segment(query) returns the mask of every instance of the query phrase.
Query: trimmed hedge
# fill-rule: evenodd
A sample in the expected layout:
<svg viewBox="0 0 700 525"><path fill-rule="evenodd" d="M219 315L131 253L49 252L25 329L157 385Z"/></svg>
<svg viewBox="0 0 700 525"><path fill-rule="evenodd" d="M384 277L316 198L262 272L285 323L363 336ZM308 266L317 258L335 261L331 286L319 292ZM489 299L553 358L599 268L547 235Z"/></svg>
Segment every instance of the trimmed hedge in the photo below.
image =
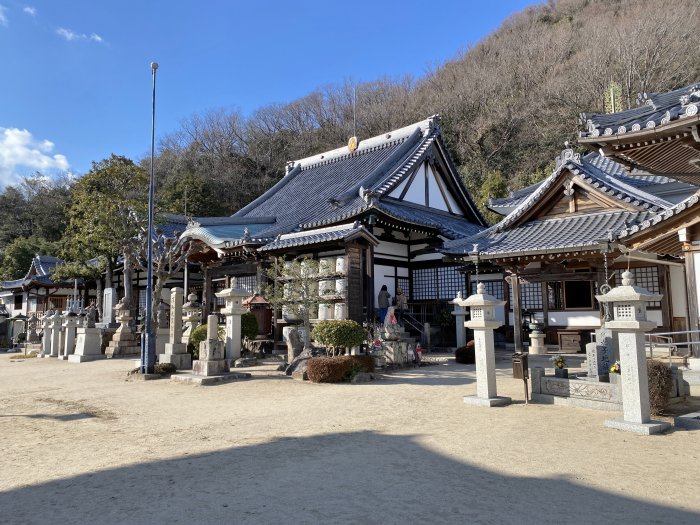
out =
<svg viewBox="0 0 700 525"><path fill-rule="evenodd" d="M651 360L647 362L648 370L648 375L649 391L651 414L655 415L660 415L665 409L668 403L669 396L673 385L672 369L668 365L656 360Z"/></svg>
<svg viewBox="0 0 700 525"><path fill-rule="evenodd" d="M475 364L475 348L474 344L467 344L467 345L457 348L455 352L455 362L462 364Z"/></svg>
<svg viewBox="0 0 700 525"><path fill-rule="evenodd" d="M246 337L251 340L255 339L258 334L258 326L257 319L252 312L244 312L241 317L241 331L242 337Z"/></svg>
<svg viewBox="0 0 700 525"><path fill-rule="evenodd" d="M374 359L370 356L339 356L337 357L316 357L309 360L307 367L307 375L310 381L317 383L335 383L352 380L356 374L362 372L369 373L374 371Z"/></svg>
<svg viewBox="0 0 700 525"><path fill-rule="evenodd" d="M316 324L313 329L311 335L315 341L329 348L331 355L343 348L347 349L358 346L365 342L367 338L367 333L363 327L355 321L351 320L323 320Z"/></svg>
<svg viewBox="0 0 700 525"><path fill-rule="evenodd" d="M207 325L205 324L199 326L192 331L188 340L187 350L192 356L195 361L199 358L199 349L200 343L206 339L207 333ZM218 325L218 337L220 341L225 341L225 327L222 325Z"/></svg>

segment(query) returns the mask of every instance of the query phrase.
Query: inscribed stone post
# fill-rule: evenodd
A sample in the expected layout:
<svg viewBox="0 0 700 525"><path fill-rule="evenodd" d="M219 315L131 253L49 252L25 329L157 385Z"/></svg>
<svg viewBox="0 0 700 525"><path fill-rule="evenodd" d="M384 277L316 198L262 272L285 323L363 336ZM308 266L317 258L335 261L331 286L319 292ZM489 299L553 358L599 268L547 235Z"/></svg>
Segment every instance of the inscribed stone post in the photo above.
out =
<svg viewBox="0 0 700 525"><path fill-rule="evenodd" d="M164 353L159 355L159 361L162 363L170 363L176 366L177 370L189 369L193 366L191 356L187 351L186 345L182 341L182 325L183 289L179 287L171 288L170 310L169 342L164 345Z"/></svg>
<svg viewBox="0 0 700 525"><path fill-rule="evenodd" d="M218 338L218 317L215 315L209 315L207 319L207 336L206 340L200 343L199 354L199 359L194 361L192 365L193 374L199 376L211 376L225 374L230 371L229 363L224 357L224 351L223 344Z"/></svg>
<svg viewBox="0 0 700 525"><path fill-rule="evenodd" d="M51 312L49 311L43 316L42 321L43 336L42 337L42 346L41 357L49 357L51 352L52 330Z"/></svg>
<svg viewBox="0 0 700 525"><path fill-rule="evenodd" d="M668 423L651 420L644 334L655 327L656 323L648 320L646 316L646 302L660 300L662 296L648 291L640 287L634 286L634 275L628 270L622 274L622 286L616 287L606 294L596 296L600 303L612 303L614 312L612 321L606 322L605 327L617 333L620 358L622 399L623 403L623 418L606 421L605 425L612 428L648 435L660 432L669 427Z"/></svg>
<svg viewBox="0 0 700 525"><path fill-rule="evenodd" d="M102 323L107 326L115 325L115 307L117 303L117 296L115 288L105 288L103 292L103 301L102 305L103 309L102 316Z"/></svg>
<svg viewBox="0 0 700 525"><path fill-rule="evenodd" d="M504 305L506 301L499 301L494 297L485 293L484 283L477 283L477 292L458 304L470 307L471 317L470 321L466 322L465 326L474 330L477 383L477 396L464 396L464 402L468 404L491 407L507 405L511 402L510 398L498 396L495 371L495 359L494 330L500 326L500 322L495 317L495 307Z"/></svg>
<svg viewBox="0 0 700 525"><path fill-rule="evenodd" d="M62 359L67 360L69 356L74 353L75 347L76 336L77 320L77 316L68 314L65 317L63 324L64 338Z"/></svg>

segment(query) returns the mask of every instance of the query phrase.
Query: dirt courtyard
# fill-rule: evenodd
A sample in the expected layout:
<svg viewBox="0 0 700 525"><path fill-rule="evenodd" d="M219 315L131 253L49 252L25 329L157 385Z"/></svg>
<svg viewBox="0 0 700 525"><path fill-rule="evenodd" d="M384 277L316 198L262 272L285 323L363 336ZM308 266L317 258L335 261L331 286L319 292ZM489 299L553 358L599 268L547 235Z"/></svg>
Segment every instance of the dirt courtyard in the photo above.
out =
<svg viewBox="0 0 700 525"><path fill-rule="evenodd" d="M164 381L125 381L132 361L110 360L79 364L42 359L11 362L10 355L0 354L0 523L595 523L700 523L700 433L680 430L649 438L602 427L614 413L554 406L523 404L522 382L512 379L506 361L499 363L499 394L512 396L517 403L503 408L466 407L461 397L475 393L474 367L449 363L395 373L367 385L320 385L297 382L269 369L256 371L252 380L206 387Z"/></svg>

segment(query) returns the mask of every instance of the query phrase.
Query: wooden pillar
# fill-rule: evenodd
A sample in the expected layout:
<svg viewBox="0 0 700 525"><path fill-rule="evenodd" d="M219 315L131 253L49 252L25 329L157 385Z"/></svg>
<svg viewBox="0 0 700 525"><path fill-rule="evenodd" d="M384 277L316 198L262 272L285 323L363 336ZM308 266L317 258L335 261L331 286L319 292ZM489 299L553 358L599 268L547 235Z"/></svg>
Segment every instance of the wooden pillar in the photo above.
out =
<svg viewBox="0 0 700 525"><path fill-rule="evenodd" d="M514 343L516 352L523 352L522 331L522 314L521 301L520 284L517 272L514 272L510 277L510 283L512 290L514 322Z"/></svg>
<svg viewBox="0 0 700 525"><path fill-rule="evenodd" d="M700 329L698 315L698 303L694 255L695 252L691 251L689 244L684 244L683 249L684 249L685 271L687 300L688 320L688 329L692 331L696 331ZM693 357L700 357L700 345L694 344L692 347ZM697 343L700 339L698 332L690 335L690 341Z"/></svg>
<svg viewBox="0 0 700 525"><path fill-rule="evenodd" d="M664 330L673 331L672 322L672 292L670 282L670 271L668 266L664 265L657 265L660 281L660 290L664 291L661 301L662 323Z"/></svg>

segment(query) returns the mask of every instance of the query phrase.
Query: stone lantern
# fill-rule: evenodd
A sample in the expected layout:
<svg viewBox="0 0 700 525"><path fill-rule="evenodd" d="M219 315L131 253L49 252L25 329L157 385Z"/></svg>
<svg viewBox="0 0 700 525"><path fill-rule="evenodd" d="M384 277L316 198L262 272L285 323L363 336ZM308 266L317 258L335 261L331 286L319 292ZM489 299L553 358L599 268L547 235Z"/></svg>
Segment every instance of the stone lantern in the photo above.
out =
<svg viewBox="0 0 700 525"><path fill-rule="evenodd" d="M660 432L669 427L669 423L651 420L644 333L656 328L656 323L647 319L646 307L648 302L661 300L662 295L654 294L643 288L634 285L634 274L628 270L622 274L622 285L611 290L607 294L595 296L600 303L612 303L613 319L605 323L605 328L609 329L617 335L620 358L622 399L623 403L623 418L609 420L604 424L608 427L647 435Z"/></svg>
<svg viewBox="0 0 700 525"><path fill-rule="evenodd" d="M463 324L474 331L477 382L477 396L464 396L464 403L481 406L504 406L511 402L511 398L498 396L495 371L495 355L494 332L501 324L496 318L496 307L504 305L506 301L501 301L492 296L485 293L485 286L481 283L477 283L477 292L464 300L455 299L454 303L461 306L470 308L470 320Z"/></svg>
<svg viewBox="0 0 700 525"><path fill-rule="evenodd" d="M241 342L242 338L241 327L241 315L247 311L242 305L243 301L249 294L245 289L238 287L236 278L231 278L231 287L223 290L215 294L217 297L225 299L226 305L220 312L226 316L226 334L225 359L236 361L241 355Z"/></svg>
<svg viewBox="0 0 700 525"><path fill-rule="evenodd" d="M185 329L182 335L182 340L186 345L189 341L190 334L201 324L202 315L201 304L197 302L197 295L194 293L190 293L187 298L188 302L183 305L183 319L185 323Z"/></svg>
<svg viewBox="0 0 700 525"><path fill-rule="evenodd" d="M460 304L464 301L462 297L461 291L458 291L455 299L449 302L455 305L452 315L455 316L456 324L456 341L457 349L466 345L466 336L465 327L466 309Z"/></svg>

